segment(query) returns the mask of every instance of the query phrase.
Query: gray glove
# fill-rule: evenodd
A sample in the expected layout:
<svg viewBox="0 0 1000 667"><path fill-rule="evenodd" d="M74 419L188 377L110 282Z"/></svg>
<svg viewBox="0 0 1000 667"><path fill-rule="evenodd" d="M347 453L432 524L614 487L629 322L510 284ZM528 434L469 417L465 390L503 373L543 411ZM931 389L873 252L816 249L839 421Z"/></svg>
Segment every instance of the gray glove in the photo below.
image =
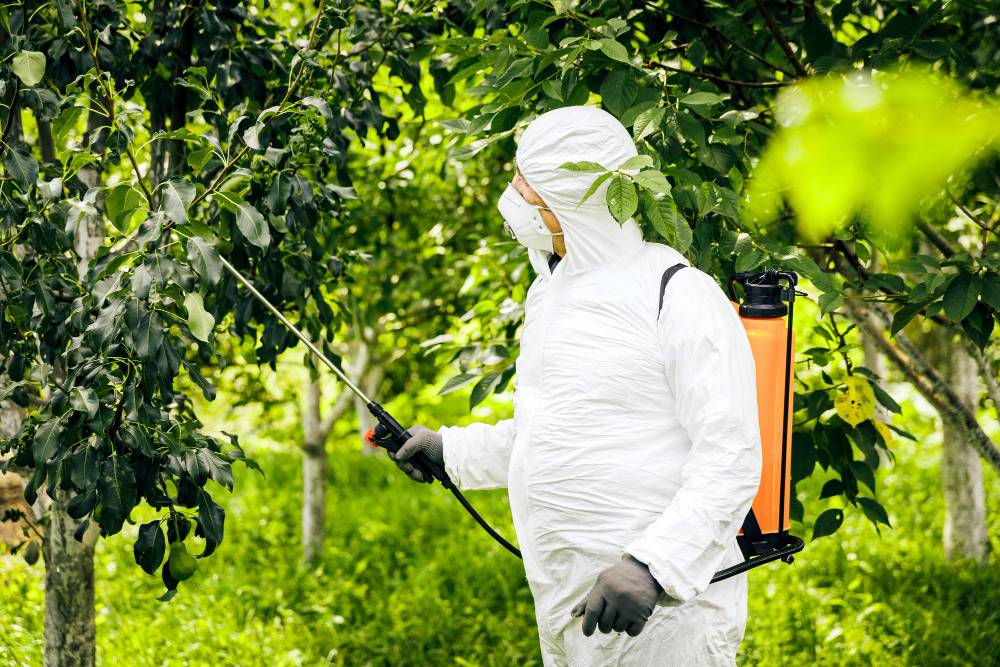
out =
<svg viewBox="0 0 1000 667"><path fill-rule="evenodd" d="M626 631L629 636L636 636L642 631L663 589L650 573L647 565L628 555L619 562L601 573L586 599L577 604L570 613L575 617L583 616L583 635L591 636L597 626L602 633Z"/></svg>
<svg viewBox="0 0 1000 667"><path fill-rule="evenodd" d="M443 456L443 438L439 433L420 426L413 426L408 429L412 437L406 441L395 454L390 453L389 457L394 460L399 468L415 481L432 483L434 479L425 479L423 472L407 461L419 452L424 454L427 458L443 467L444 463Z"/></svg>

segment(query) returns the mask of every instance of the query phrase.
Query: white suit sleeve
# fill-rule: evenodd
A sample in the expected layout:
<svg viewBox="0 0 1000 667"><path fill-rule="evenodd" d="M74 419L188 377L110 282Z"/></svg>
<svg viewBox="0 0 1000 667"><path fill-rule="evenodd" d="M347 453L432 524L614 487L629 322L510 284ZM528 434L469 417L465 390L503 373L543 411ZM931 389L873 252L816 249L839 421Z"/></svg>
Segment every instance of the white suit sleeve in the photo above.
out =
<svg viewBox="0 0 1000 667"><path fill-rule="evenodd" d="M515 435L515 420L510 418L493 425L482 423L475 423L462 427L440 427L439 432L442 436L445 469L452 481L462 490L469 490L503 488L507 486L508 468Z"/></svg>
<svg viewBox="0 0 1000 667"><path fill-rule="evenodd" d="M725 294L709 275L690 266L677 272L668 285L658 328L664 356L667 382L675 399L675 414L691 440L691 449L681 471L681 486L667 508L625 551L645 564L670 598L684 602L706 590L715 571L731 564L725 562L758 489L762 464L756 388L755 363L745 329Z"/></svg>

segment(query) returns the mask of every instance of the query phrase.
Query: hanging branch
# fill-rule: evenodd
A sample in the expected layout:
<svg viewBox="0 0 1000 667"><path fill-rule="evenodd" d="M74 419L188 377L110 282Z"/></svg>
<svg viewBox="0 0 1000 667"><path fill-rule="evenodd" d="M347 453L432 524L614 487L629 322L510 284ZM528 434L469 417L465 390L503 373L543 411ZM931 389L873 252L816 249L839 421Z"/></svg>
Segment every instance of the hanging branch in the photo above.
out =
<svg viewBox="0 0 1000 667"><path fill-rule="evenodd" d="M793 78L795 74L769 61L762 55L748 48L736 40L730 37L714 26L696 19L676 13L668 8L663 8L657 7L646 1L646 7L653 10L662 11L668 15L706 30L771 69Z"/></svg>
<svg viewBox="0 0 1000 667"><path fill-rule="evenodd" d="M995 228L987 225L968 209L952 194L950 190L946 190L949 198L961 211L967 218L987 232L990 232L999 237L1000 237L1000 232L997 232Z"/></svg>
<svg viewBox="0 0 1000 667"><path fill-rule="evenodd" d="M891 323L891 314L881 304L873 303L867 308L858 301L844 301L853 318L879 348L885 353L943 417L948 419L967 432L970 437L970 443L983 458L996 470L1000 472L1000 449L988 436L977 421L974 412L969 410L948 384L924 358L915 344L901 331L892 336L895 344L884 336Z"/></svg>
<svg viewBox="0 0 1000 667"><path fill-rule="evenodd" d="M774 36L792 64L800 77L804 77L808 76L808 72L792 49L790 44L782 31L775 21L766 7L763 0L755 0L755 3L770 31Z"/></svg>
<svg viewBox="0 0 1000 667"><path fill-rule="evenodd" d="M87 18L85 3L83 0L78 0L78 6L81 22L81 31L87 47L93 61L98 80L102 85L106 94L108 107L106 115L112 125L115 123L114 112L114 93L101 67L96 46L91 37L89 24ZM131 163L138 182L150 208L154 208L153 196L140 171L137 160L131 146L126 144L126 153Z"/></svg>
<svg viewBox="0 0 1000 667"><path fill-rule="evenodd" d="M228 160L209 185L201 194L195 197L191 204L191 209L216 190L223 178L235 164L243 158L251 148L245 144L234 157ZM287 90L276 112L270 118L277 117L284 111L289 100L299 84L306 68L306 62L304 57L294 79ZM315 38L318 25L323 13L325 0L319 0L316 14L313 21L307 45L305 50L311 50L314 46Z"/></svg>
<svg viewBox="0 0 1000 667"><path fill-rule="evenodd" d="M648 64L651 66L658 67L662 69L679 73L698 78L702 78L724 84L728 85L752 88L777 88L789 85L793 81L780 81L758 82L735 80L702 71L690 71L657 62Z"/></svg>

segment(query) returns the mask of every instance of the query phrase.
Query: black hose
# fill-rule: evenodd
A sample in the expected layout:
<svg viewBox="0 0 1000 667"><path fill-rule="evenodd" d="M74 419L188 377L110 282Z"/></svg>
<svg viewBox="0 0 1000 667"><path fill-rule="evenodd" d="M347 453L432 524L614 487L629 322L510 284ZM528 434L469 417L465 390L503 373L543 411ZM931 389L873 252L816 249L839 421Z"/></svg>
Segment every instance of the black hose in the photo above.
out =
<svg viewBox="0 0 1000 667"><path fill-rule="evenodd" d="M521 552L498 533L485 521L454 485L449 485L448 488L465 509L494 540L510 552L519 558L522 558Z"/></svg>

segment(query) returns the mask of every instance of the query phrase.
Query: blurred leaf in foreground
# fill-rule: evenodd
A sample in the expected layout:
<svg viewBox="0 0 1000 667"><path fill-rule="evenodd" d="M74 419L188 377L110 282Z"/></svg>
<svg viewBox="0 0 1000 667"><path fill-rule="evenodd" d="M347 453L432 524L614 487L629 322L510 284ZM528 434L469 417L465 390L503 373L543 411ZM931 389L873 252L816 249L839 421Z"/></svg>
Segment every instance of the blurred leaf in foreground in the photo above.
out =
<svg viewBox="0 0 1000 667"><path fill-rule="evenodd" d="M941 192L949 176L973 164L1000 147L1000 103L995 98L983 99L970 95L952 79L920 69L901 72L876 72L870 76L842 74L813 79L786 90L775 105L780 127L765 150L749 188L746 211L748 222L758 227L777 218L782 200L788 203L796 217L799 232L808 243L817 242L848 224L856 214L872 223L871 233L889 243L900 238L924 196Z"/></svg>

